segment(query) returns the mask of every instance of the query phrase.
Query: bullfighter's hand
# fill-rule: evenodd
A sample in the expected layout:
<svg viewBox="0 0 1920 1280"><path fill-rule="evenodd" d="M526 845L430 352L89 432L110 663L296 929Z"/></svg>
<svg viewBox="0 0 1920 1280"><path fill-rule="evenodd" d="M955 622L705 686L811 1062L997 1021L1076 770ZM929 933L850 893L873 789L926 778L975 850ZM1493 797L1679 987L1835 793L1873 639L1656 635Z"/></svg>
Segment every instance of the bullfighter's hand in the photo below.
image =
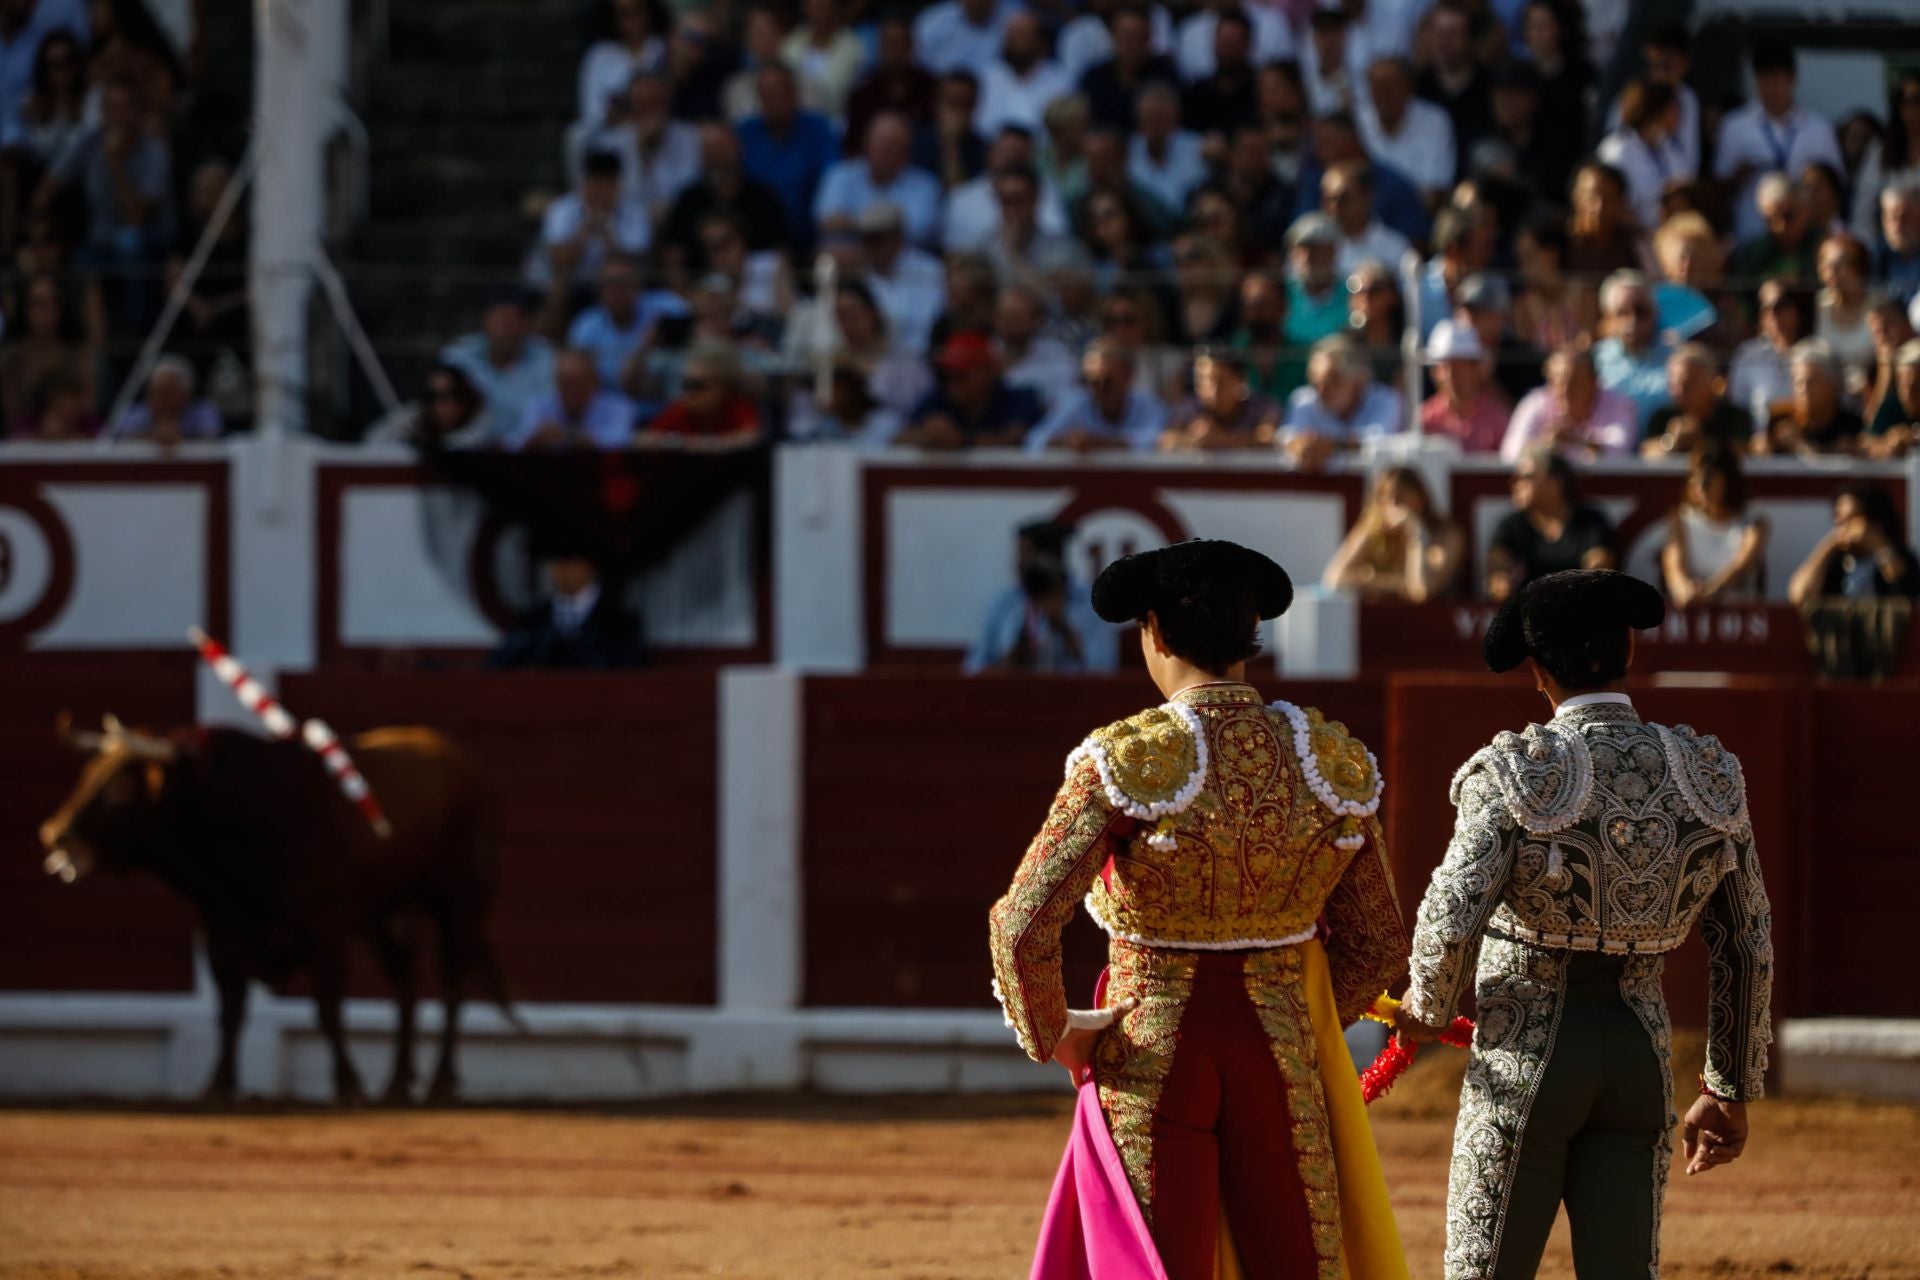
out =
<svg viewBox="0 0 1920 1280"><path fill-rule="evenodd" d="M1743 1154L1748 1135L1748 1125L1745 1104L1723 1100L1704 1094L1695 1100L1684 1119L1683 1138L1683 1153L1686 1158L1686 1172L1690 1176L1733 1161Z"/></svg>

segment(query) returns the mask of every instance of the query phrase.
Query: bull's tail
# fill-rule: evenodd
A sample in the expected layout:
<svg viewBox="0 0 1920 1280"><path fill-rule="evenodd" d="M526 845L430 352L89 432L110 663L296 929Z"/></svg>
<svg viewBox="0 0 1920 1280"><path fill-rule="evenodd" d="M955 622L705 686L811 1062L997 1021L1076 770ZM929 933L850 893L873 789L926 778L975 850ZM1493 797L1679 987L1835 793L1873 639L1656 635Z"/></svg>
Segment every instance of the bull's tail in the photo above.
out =
<svg viewBox="0 0 1920 1280"><path fill-rule="evenodd" d="M513 1006L499 965L492 946L483 933L478 941L473 958L477 969L476 975L487 1000L497 1008L517 1034L528 1037L535 1035Z"/></svg>

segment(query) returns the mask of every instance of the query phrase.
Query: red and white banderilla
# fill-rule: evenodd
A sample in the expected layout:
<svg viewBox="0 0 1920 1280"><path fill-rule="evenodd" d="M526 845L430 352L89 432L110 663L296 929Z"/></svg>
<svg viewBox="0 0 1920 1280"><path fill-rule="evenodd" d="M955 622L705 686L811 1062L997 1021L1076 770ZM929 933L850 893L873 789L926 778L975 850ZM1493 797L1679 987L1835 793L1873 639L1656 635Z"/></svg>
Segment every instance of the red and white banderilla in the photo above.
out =
<svg viewBox="0 0 1920 1280"><path fill-rule="evenodd" d="M273 737L285 740L299 734L304 743L320 757L327 770L379 837L386 838L392 834L390 824L367 783L334 731L322 721L312 718L300 725L221 644L195 626L187 634L205 662L248 710L254 713Z"/></svg>

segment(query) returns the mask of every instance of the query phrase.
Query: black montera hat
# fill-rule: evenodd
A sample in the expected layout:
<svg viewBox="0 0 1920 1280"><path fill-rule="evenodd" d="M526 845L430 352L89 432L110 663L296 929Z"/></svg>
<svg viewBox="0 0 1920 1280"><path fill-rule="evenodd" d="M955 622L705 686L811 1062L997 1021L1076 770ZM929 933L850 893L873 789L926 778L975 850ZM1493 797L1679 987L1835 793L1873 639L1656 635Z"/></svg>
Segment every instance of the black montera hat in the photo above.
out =
<svg viewBox="0 0 1920 1280"><path fill-rule="evenodd" d="M1293 588L1288 574L1275 561L1256 551L1225 540L1191 540L1160 549L1134 554L1113 562L1097 577L1090 594L1096 615L1111 623L1122 623L1224 591L1252 590L1261 620L1281 616L1292 602Z"/></svg>
<svg viewBox="0 0 1920 1280"><path fill-rule="evenodd" d="M1530 657L1565 650L1570 643L1611 629L1653 629L1665 619L1666 601L1654 587L1627 574L1610 570L1571 570L1547 575L1526 584L1503 604L1485 633L1482 652L1490 671L1508 673Z"/></svg>

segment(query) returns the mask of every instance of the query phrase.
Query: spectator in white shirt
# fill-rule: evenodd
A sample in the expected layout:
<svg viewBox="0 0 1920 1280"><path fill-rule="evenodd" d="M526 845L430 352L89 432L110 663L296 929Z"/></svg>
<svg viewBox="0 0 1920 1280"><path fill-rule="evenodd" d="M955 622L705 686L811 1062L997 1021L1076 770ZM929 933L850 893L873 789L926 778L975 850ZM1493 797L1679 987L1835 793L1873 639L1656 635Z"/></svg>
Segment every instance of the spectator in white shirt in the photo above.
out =
<svg viewBox="0 0 1920 1280"><path fill-rule="evenodd" d="M1715 164L1715 175L1739 189L1733 199L1735 241L1755 240L1765 229L1753 198L1753 186L1761 174L1772 171L1797 174L1810 162L1823 161L1844 172L1844 163L1833 128L1825 119L1796 104L1797 74L1794 49L1782 41L1768 39L1756 42L1751 59L1757 100L1727 115L1720 128Z"/></svg>
<svg viewBox="0 0 1920 1280"><path fill-rule="evenodd" d="M610 254L640 255L651 242L651 225L646 211L623 186L621 159L614 152L598 151L588 154L577 189L552 201L545 211L540 242L528 262L528 282L539 286L568 281L581 286L595 281Z"/></svg>
<svg viewBox="0 0 1920 1280"><path fill-rule="evenodd" d="M1278 9L1264 4L1245 4L1238 0L1210 0L1205 6L1180 23L1176 40L1175 60L1184 84L1194 84L1215 72L1215 30L1220 14L1231 10L1243 13L1251 25L1253 36L1252 59L1255 65L1262 66L1293 58L1295 39L1287 20Z"/></svg>
<svg viewBox="0 0 1920 1280"><path fill-rule="evenodd" d="M915 351L926 351L933 326L946 304L946 275L940 260L908 244L902 211L897 205L877 202L860 212L857 225L866 273L863 278L885 315L898 343Z"/></svg>
<svg viewBox="0 0 1920 1280"><path fill-rule="evenodd" d="M1401 58L1378 58L1367 68L1368 101L1360 111L1360 125L1369 152L1375 161L1391 165L1409 177L1424 192L1430 205L1436 205L1453 184L1456 171L1456 152L1452 121L1442 108L1414 97L1415 76L1411 65Z"/></svg>
<svg viewBox="0 0 1920 1280"><path fill-rule="evenodd" d="M1627 200L1642 230L1652 232L1661 222L1661 200L1668 183L1684 179L1678 170L1678 157L1672 145L1681 121L1680 101L1670 86L1646 80L1631 81L1620 97L1621 126L1602 140L1597 150L1598 159L1616 168L1626 181Z"/></svg>
<svg viewBox="0 0 1920 1280"><path fill-rule="evenodd" d="M1311 19L1310 38L1302 48L1300 61L1301 75L1311 112L1316 118L1335 112L1356 112L1365 97L1365 60L1362 40L1353 29L1351 16L1341 7L1316 7Z"/></svg>
<svg viewBox="0 0 1920 1280"><path fill-rule="evenodd" d="M990 137L1007 124L1016 124L1036 133L1041 127L1046 106L1053 100L1073 91L1074 83L1058 65L1046 57L1045 40L1038 19L1029 12L1015 13L1006 24L1001 57L987 66L981 74L980 94L974 122L977 133Z"/></svg>
<svg viewBox="0 0 1920 1280"><path fill-rule="evenodd" d="M1086 71L1112 57L1114 47L1110 24L1115 13L1129 4L1130 0L1089 0L1083 13L1069 21L1061 28L1056 41L1056 60L1072 82L1078 84ZM1155 4L1148 7L1152 52L1159 55L1169 54L1173 46L1173 25L1165 5Z"/></svg>
<svg viewBox="0 0 1920 1280"><path fill-rule="evenodd" d="M986 169L980 176L950 190L946 203L943 246L948 252L982 250L1001 228L1000 202L994 187L995 175L1006 170L1032 168L1036 161L1034 136L1022 126L1008 124L997 133L990 144ZM1042 181L1038 214L1038 229L1044 235L1062 235L1071 231L1065 208L1053 183Z"/></svg>
<svg viewBox="0 0 1920 1280"><path fill-rule="evenodd" d="M667 49L661 35L667 28L666 15L657 0L614 0L611 11L615 38L595 42L583 57L578 79L579 121L594 128L625 110L629 83L637 73L658 73L665 70Z"/></svg>
<svg viewBox="0 0 1920 1280"><path fill-rule="evenodd" d="M1000 55L1007 24L1025 7L1010 0L944 0L921 11L913 26L915 52L921 65L938 76L963 67L979 76Z"/></svg>
<svg viewBox="0 0 1920 1280"><path fill-rule="evenodd" d="M1128 147L1128 172L1132 180L1169 208L1182 209L1190 192L1207 178L1207 170L1198 137L1180 127L1178 94L1171 86L1155 83L1142 90L1137 101L1137 130Z"/></svg>
<svg viewBox="0 0 1920 1280"><path fill-rule="evenodd" d="M663 222L675 199L700 176L700 142L697 128L671 117L671 85L663 74L644 72L635 74L628 87L626 112L595 128L576 127L568 133L569 174L578 179L588 152L609 150L620 157L626 193L636 198L652 222Z"/></svg>
<svg viewBox="0 0 1920 1280"><path fill-rule="evenodd" d="M937 244L943 196L939 181L931 174L910 165L912 137L908 118L891 110L878 115L868 129L861 156L840 160L825 173L815 199L815 220L821 234L828 236L852 230L862 213L880 203L890 204L903 219L908 237L919 244Z"/></svg>
<svg viewBox="0 0 1920 1280"><path fill-rule="evenodd" d="M802 85L804 106L837 120L845 115L848 94L868 61L865 44L843 21L839 0L805 0L802 24L786 38L781 50L784 61L794 69Z"/></svg>
<svg viewBox="0 0 1920 1280"><path fill-rule="evenodd" d="M1025 283L1007 283L1000 287L995 302L994 333L1000 344L1004 380L1011 386L1032 391L1048 409L1060 402L1074 389L1078 376L1074 355L1058 340L1041 334L1047 315L1047 301L1039 290Z"/></svg>
<svg viewBox="0 0 1920 1280"><path fill-rule="evenodd" d="M1136 358L1126 346L1099 340L1086 350L1079 367L1084 389L1063 396L1023 442L1030 452L1061 450L1082 453L1127 450L1146 453L1155 447L1167 421L1167 406L1155 395L1136 388Z"/></svg>
<svg viewBox="0 0 1920 1280"><path fill-rule="evenodd" d="M1371 165L1359 160L1349 160L1328 168L1321 182L1322 210L1334 219L1341 237L1335 264L1342 277L1350 274L1364 262L1374 261L1395 269L1410 246L1406 237L1382 224L1373 214L1373 182Z"/></svg>
<svg viewBox="0 0 1920 1280"><path fill-rule="evenodd" d="M441 351L441 361L461 371L485 401L474 443L495 444L504 442L517 430L527 406L552 385L554 353L547 341L533 333L527 299L516 293L495 298L483 312L480 329L450 342Z"/></svg>
<svg viewBox="0 0 1920 1280"><path fill-rule="evenodd" d="M1669 177L1690 181L1699 175L1701 133L1701 116L1698 96L1685 82L1691 67L1691 38L1684 22L1670 21L1656 24L1642 41L1643 66L1642 79L1672 88L1679 104L1679 120L1663 149L1671 165ZM1622 124L1623 101L1616 100L1609 122L1610 128Z"/></svg>

